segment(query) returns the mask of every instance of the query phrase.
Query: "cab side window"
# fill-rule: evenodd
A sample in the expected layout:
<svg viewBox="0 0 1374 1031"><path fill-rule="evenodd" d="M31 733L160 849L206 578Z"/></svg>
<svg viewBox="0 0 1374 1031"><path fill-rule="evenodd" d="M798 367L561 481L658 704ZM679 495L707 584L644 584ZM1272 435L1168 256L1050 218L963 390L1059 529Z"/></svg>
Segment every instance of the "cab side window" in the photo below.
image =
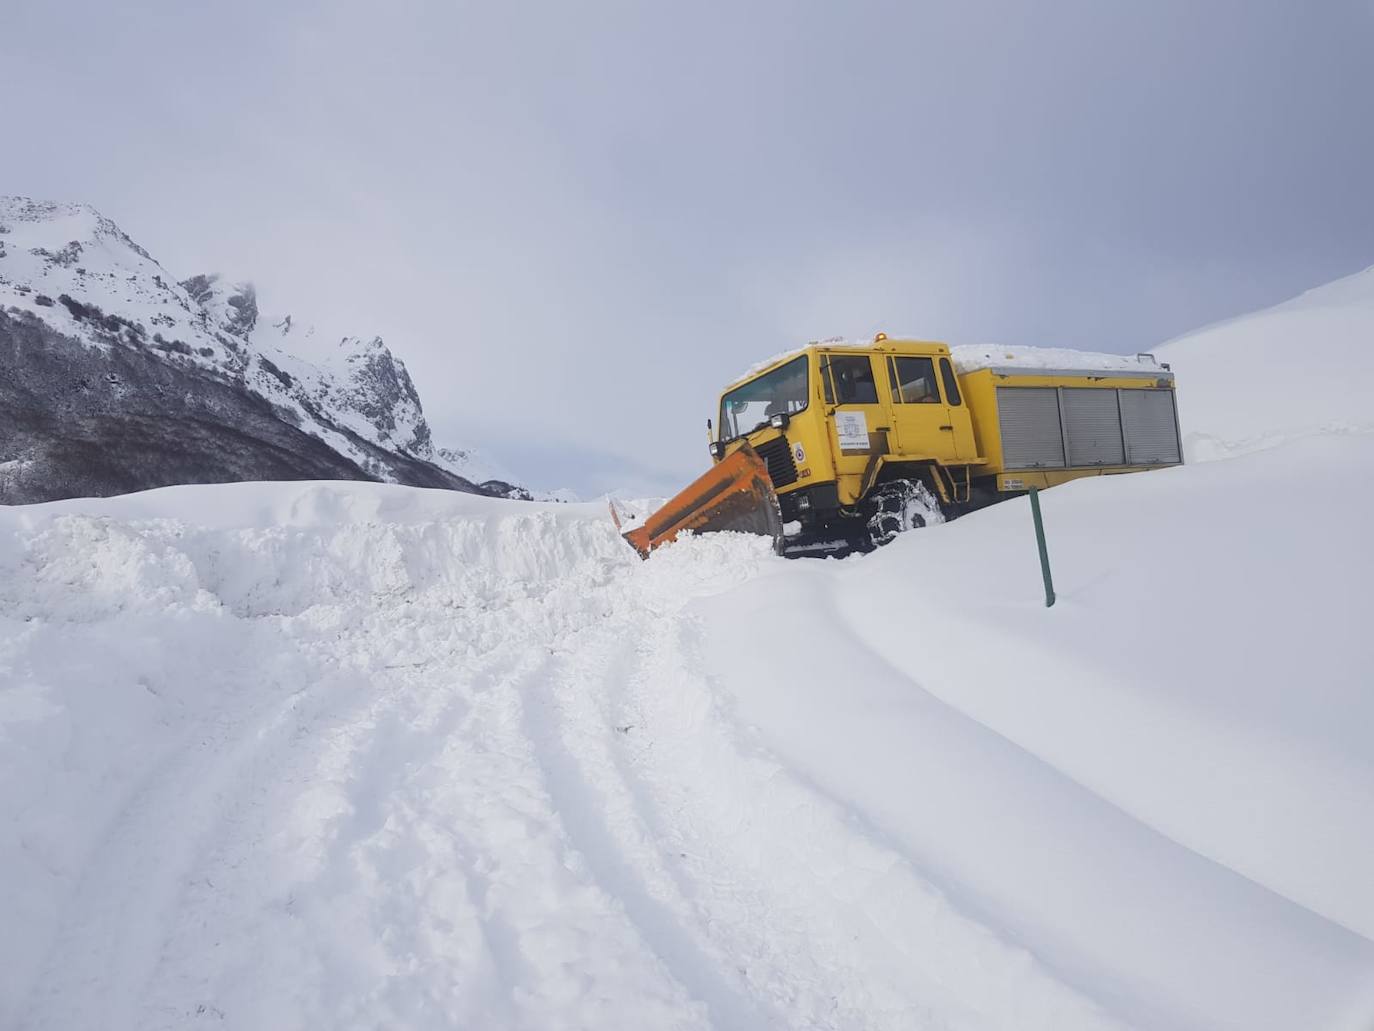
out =
<svg viewBox="0 0 1374 1031"><path fill-rule="evenodd" d="M950 359L941 357L940 362L941 375L944 387L947 403L952 406L957 406L962 403L956 376L952 368Z"/></svg>
<svg viewBox="0 0 1374 1031"><path fill-rule="evenodd" d="M828 403L845 404L876 404L879 400L870 357L866 355L832 355L827 357L824 379L825 398Z"/></svg>
<svg viewBox="0 0 1374 1031"><path fill-rule="evenodd" d="M935 380L934 361L928 357L892 357L889 368L893 403L913 404L920 403L941 403Z"/></svg>

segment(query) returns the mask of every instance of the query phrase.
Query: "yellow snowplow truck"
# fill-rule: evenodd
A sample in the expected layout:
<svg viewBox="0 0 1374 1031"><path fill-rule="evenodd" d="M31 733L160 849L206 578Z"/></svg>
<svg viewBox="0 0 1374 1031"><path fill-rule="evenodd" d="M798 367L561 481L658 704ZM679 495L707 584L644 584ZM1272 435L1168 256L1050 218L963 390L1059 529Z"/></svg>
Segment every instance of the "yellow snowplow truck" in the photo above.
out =
<svg viewBox="0 0 1374 1031"><path fill-rule="evenodd" d="M888 339L881 333L868 345L814 343L771 361L723 390L710 446L714 467L625 536L643 556L684 531L743 530L770 536L780 554L842 553L879 547L904 530L968 512L1035 487L1046 488L1084 476L1110 475L1181 464L1182 458L1173 373L1147 355L1139 356L1139 368L1065 369L989 365L957 373L948 346L938 342Z"/></svg>

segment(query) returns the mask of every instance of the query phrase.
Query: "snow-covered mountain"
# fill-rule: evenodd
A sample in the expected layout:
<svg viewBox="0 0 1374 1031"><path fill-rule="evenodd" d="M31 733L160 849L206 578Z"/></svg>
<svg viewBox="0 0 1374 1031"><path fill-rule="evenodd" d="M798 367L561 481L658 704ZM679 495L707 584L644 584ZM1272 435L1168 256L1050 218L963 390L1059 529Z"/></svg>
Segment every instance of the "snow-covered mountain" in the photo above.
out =
<svg viewBox="0 0 1374 1031"><path fill-rule="evenodd" d="M406 369L379 338L340 336L327 363L317 366L291 355L292 339L314 332L287 314L275 318L260 312L254 287L201 274L179 282L115 224L88 206L0 196L0 503L27 502L79 495L107 495L175 483L254 479L367 479L504 496L527 496L523 490L486 472L470 452L436 448L415 385Z"/></svg>

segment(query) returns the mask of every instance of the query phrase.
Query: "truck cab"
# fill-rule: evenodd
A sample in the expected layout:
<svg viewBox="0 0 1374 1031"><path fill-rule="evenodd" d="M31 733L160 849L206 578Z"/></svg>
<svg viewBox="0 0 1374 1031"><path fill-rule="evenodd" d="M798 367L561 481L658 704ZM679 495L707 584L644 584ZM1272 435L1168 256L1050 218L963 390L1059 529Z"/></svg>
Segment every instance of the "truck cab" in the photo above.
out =
<svg viewBox="0 0 1374 1031"><path fill-rule="evenodd" d="M918 481L953 504L959 483L967 484L969 467L980 462L972 422L945 344L925 341L891 341L881 336L868 346L813 344L769 362L722 392L713 456L717 462L748 444L767 464L784 520L809 523L860 514L861 503L876 485L895 479Z"/></svg>

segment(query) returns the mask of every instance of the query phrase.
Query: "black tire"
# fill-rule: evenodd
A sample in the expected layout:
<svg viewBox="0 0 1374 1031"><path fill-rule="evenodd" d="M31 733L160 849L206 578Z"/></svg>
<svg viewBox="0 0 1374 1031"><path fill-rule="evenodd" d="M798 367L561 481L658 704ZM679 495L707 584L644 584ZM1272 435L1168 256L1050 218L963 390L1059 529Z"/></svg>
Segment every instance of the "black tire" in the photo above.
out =
<svg viewBox="0 0 1374 1031"><path fill-rule="evenodd" d="M939 503L923 482L902 479L882 484L872 490L864 501L863 507L866 514L866 530L869 544L874 549L892 542L900 533L926 526L932 516L938 517L933 521L942 521Z"/></svg>

